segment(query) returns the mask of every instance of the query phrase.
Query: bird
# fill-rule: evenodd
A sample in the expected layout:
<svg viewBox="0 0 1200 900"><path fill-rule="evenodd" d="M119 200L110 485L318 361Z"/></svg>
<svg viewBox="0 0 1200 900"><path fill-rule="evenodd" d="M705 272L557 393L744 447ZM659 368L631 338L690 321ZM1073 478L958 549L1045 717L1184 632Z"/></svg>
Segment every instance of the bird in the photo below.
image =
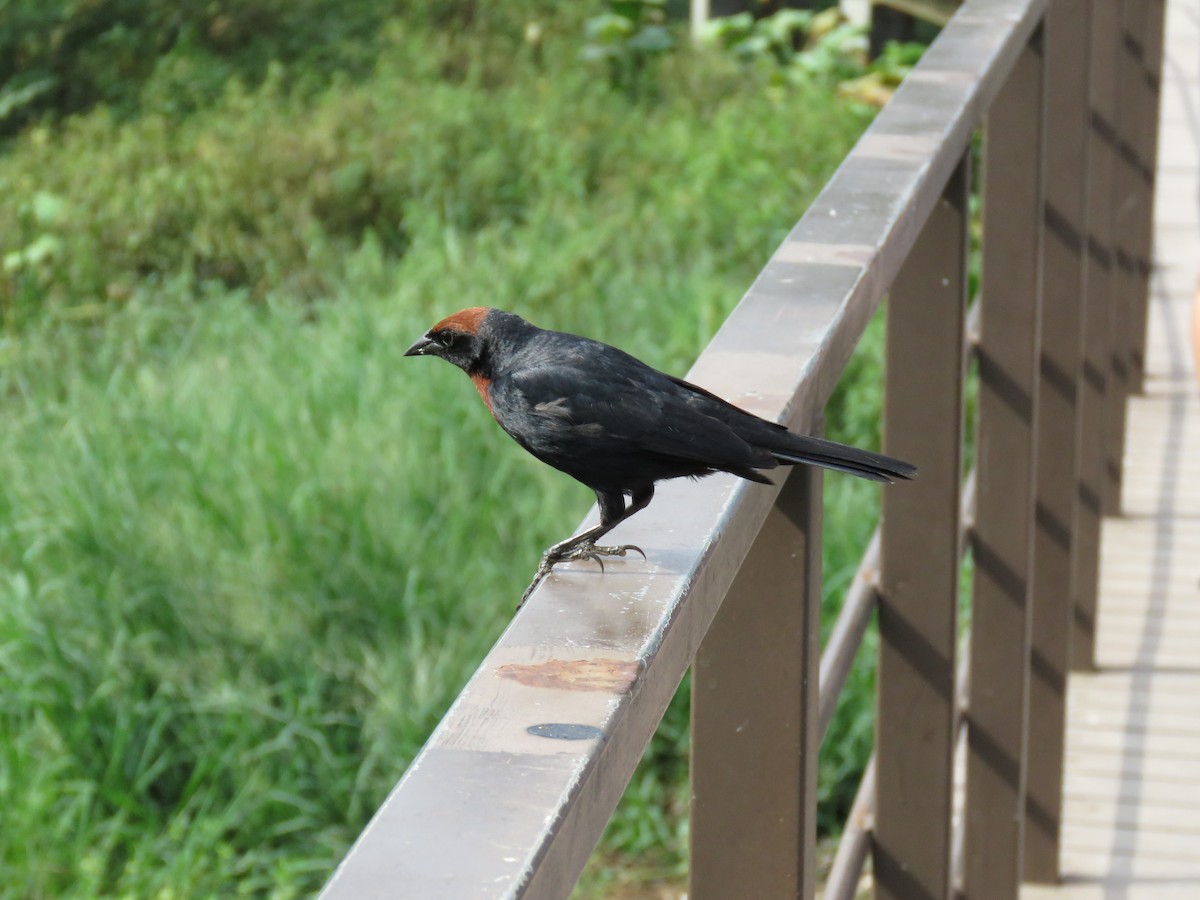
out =
<svg viewBox="0 0 1200 900"><path fill-rule="evenodd" d="M405 351L404 356L436 356L465 371L498 425L530 454L594 490L601 522L546 549L518 609L557 562L588 559L604 567L603 558L645 552L633 544L602 546L596 542L651 502L658 481L726 472L757 483L772 483L762 471L798 464L817 466L880 482L912 479L917 467L898 459L809 435L798 434L737 407L701 387L658 370L614 346L574 334L543 329L508 311L472 306L441 319Z"/></svg>

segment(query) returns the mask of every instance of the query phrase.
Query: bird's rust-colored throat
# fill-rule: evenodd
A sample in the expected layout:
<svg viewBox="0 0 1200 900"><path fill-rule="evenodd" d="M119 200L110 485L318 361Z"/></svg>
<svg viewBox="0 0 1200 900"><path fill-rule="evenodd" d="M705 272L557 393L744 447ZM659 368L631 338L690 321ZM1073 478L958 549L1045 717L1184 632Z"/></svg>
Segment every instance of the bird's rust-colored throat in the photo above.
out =
<svg viewBox="0 0 1200 900"><path fill-rule="evenodd" d="M487 307L472 307L457 312L445 318L436 324L431 330L435 332L445 330L452 330L474 335L478 333L489 311Z"/></svg>
<svg viewBox="0 0 1200 900"><path fill-rule="evenodd" d="M468 373L471 379L489 411L495 419L495 411L491 400L489 391L491 383L491 379L481 373Z"/></svg>

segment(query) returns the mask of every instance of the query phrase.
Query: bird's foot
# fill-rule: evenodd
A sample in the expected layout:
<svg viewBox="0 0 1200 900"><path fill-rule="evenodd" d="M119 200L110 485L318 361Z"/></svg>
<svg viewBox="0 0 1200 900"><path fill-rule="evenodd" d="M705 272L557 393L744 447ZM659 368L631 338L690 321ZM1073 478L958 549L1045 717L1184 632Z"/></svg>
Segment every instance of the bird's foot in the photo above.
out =
<svg viewBox="0 0 1200 900"><path fill-rule="evenodd" d="M636 552L646 559L646 555L642 549L634 545L600 546L588 542L555 554L553 548L543 557L542 564L547 571L557 562L580 560L593 560L599 564L602 572L604 571L603 557L625 557L630 550Z"/></svg>
<svg viewBox="0 0 1200 900"><path fill-rule="evenodd" d="M519 609L545 576L550 573L554 565L560 562L580 560L593 560L598 563L602 573L604 569L603 557L624 557L632 550L647 559L646 555L640 547L631 544L611 546L598 546L589 541L570 546L556 545L548 549L541 559L533 580L524 593L517 607Z"/></svg>

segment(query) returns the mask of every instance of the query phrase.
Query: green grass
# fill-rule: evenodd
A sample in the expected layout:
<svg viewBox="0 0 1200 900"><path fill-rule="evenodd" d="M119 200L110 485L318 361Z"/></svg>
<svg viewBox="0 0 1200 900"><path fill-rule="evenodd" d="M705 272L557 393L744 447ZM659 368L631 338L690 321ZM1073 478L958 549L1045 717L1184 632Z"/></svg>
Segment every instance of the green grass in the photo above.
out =
<svg viewBox="0 0 1200 900"><path fill-rule="evenodd" d="M768 88L767 77L682 50L664 61L658 94L633 102L579 63L576 20L551 21L539 55L503 29L442 31L427 23L384 28L387 50L373 72L298 91L286 67L256 88L230 86L185 115L158 106L119 116L104 108L55 124L30 125L0 157L0 668L0 897L305 896L320 885L506 623L542 548L572 528L592 500L589 491L531 459L496 428L465 379L451 368L400 356L435 318L467 305L506 306L542 324L605 338L671 371L682 374L866 123L868 114L819 90ZM686 692L674 703L605 840L606 851L678 870L686 831ZM845 809L869 741L870 667L857 670L823 758L824 823ZM835 476L827 480L826 566L830 603L848 578L874 523L872 487ZM830 435L866 445L877 443L880 336L877 324L828 412Z"/></svg>

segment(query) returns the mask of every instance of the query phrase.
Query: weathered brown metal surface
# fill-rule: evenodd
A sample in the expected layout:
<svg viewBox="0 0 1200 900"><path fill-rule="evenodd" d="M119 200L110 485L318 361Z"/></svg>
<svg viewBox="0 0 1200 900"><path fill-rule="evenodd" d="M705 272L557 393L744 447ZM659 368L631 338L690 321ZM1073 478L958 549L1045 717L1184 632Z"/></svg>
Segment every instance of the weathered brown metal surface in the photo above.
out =
<svg viewBox="0 0 1200 900"><path fill-rule="evenodd" d="M1088 45L1078 37L1089 32L1089 0L1057 0L1047 14L1047 140L1042 323L1038 425L1037 497L1034 517L1035 535L1023 869L1025 881L1052 882L1057 880L1061 817L1066 674L1069 664L1073 560L1079 545L1076 532L1078 471L1080 456L1080 407L1084 256L1083 236L1086 211Z"/></svg>
<svg viewBox="0 0 1200 900"><path fill-rule="evenodd" d="M723 900L730 897L811 898L814 888L818 752L817 669L820 651L821 569L821 471L806 469L795 472L785 484L697 654L692 671L692 733L689 897L699 900Z"/></svg>
<svg viewBox="0 0 1200 900"><path fill-rule="evenodd" d="M1108 372L1112 386L1107 399L1107 442L1105 468L1105 512L1118 514L1124 453L1126 397L1142 388L1149 263L1147 231L1153 203L1154 135L1157 123L1162 7L1160 0L1122 0L1116 64L1118 71L1116 116L1117 162L1112 194L1114 269L1113 342Z"/></svg>
<svg viewBox="0 0 1200 900"><path fill-rule="evenodd" d="M966 897L1015 898L1021 881L1032 570L1041 322L1044 124L1044 45L1039 31L1019 59L1012 75L990 110L985 128L982 299L976 458L977 481L976 520L971 542L974 562L972 599L969 703L967 707L964 889Z"/></svg>
<svg viewBox="0 0 1200 900"><path fill-rule="evenodd" d="M882 569L879 614L880 653L877 675L876 737L877 793L873 856L877 898L947 897L951 888L950 851L959 560L959 506L962 471L962 431L970 171L969 156L964 156L889 293L884 445L887 452L912 460L921 468L921 477L906 491L884 493L881 532Z"/></svg>
<svg viewBox="0 0 1200 900"><path fill-rule="evenodd" d="M1119 0L1117 35L1113 58L1109 63L1115 70L1116 93L1112 120L1115 154L1113 180L1106 187L1111 202L1112 304L1111 344L1106 366L1108 388L1106 396L1103 501L1104 512L1108 515L1119 513L1126 403L1133 381L1131 362L1133 353L1134 317L1143 311L1134 299L1138 280L1134 261L1136 236L1133 229L1144 194L1136 141L1144 84L1139 27L1144 20L1145 3L1140 0Z"/></svg>
<svg viewBox="0 0 1200 900"><path fill-rule="evenodd" d="M869 854L874 823L875 799L875 757L872 756L860 782L835 859L823 889L823 899L856 897L864 865ZM852 587L821 658L822 721L826 714L824 673L843 665L835 659L851 653L861 640L861 634L854 638L859 626L850 620L868 616L878 601L879 531L873 535L855 580L871 587ZM974 519L975 472L973 468L965 480L960 500L960 536L958 550L960 561L964 553L970 522ZM969 652L960 655L955 681L956 708L961 709L965 704L967 691ZM956 717L954 731L957 736L960 729L960 720ZM860 603L865 606L869 602L867 613L857 608ZM965 332L969 341L970 322Z"/></svg>
<svg viewBox="0 0 1200 900"><path fill-rule="evenodd" d="M1144 390L1147 328L1153 254L1154 215L1157 186L1157 157L1163 64L1165 0L1146 0L1144 30L1142 37L1141 116L1137 138L1137 154L1143 165L1138 169L1143 178L1138 188L1143 192L1143 201L1139 207L1133 246L1136 281L1134 300L1136 308L1132 320L1131 391L1139 394Z"/></svg>

